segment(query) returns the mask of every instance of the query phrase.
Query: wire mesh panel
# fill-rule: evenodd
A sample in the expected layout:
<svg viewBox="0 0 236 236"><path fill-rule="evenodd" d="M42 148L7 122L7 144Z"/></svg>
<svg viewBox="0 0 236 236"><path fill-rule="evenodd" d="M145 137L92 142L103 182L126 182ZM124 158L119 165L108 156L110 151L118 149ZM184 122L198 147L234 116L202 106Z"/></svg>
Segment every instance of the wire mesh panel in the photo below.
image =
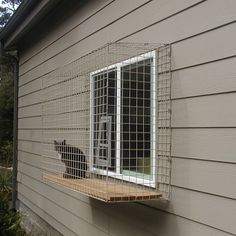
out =
<svg viewBox="0 0 236 236"><path fill-rule="evenodd" d="M158 188L162 193L162 197L166 199L170 199L170 188L171 166L171 50L170 45L164 45L158 49L157 72L158 81L157 92L157 105L158 109L156 110L157 114L158 130L157 134L157 138L158 142L156 143L157 147L157 156L158 160L157 171L157 178Z"/></svg>
<svg viewBox="0 0 236 236"><path fill-rule="evenodd" d="M42 159L44 172L43 176L45 181L49 181L104 201L120 201L157 199L161 197L168 198L170 189L170 143L171 139L170 118L170 83L171 79L170 66L170 45L150 44L112 43L92 52L67 65L57 69L43 78L43 103L42 108L43 142Z"/></svg>

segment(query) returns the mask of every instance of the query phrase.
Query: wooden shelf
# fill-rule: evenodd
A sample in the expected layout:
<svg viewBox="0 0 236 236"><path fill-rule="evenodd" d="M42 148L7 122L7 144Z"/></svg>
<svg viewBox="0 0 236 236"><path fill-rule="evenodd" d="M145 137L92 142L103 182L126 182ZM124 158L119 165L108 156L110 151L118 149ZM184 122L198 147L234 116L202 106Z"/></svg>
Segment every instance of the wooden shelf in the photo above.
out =
<svg viewBox="0 0 236 236"><path fill-rule="evenodd" d="M44 179L64 186L78 191L87 195L94 198L107 202L126 201L150 200L161 198L161 193L152 190L153 189L131 183L119 181L115 179L107 180L91 178L77 179L66 179L59 175L52 175L44 174L43 177Z"/></svg>

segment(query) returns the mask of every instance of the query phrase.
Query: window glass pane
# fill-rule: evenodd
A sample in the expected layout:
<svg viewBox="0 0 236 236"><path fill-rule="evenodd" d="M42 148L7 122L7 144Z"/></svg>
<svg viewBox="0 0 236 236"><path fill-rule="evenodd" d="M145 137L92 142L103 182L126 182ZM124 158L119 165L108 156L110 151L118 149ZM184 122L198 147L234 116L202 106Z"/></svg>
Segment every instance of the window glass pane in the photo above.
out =
<svg viewBox="0 0 236 236"><path fill-rule="evenodd" d="M145 174L151 174L151 152L150 148L151 138L151 73L152 59L148 59L140 62L125 66L121 68L121 117L121 172L130 171Z"/></svg>
<svg viewBox="0 0 236 236"><path fill-rule="evenodd" d="M115 170L116 146L116 101L117 97L116 92L117 88L116 87L116 79L117 75L115 70L110 70L97 74L93 76L93 141L93 154L94 158L93 163L95 168L106 169L106 166L104 165L99 166L96 159L98 158L105 161L109 158L111 158L111 165L109 166L109 170L113 171ZM107 123L102 123L102 117L111 117L111 139L110 146L105 147L108 143L107 136L108 138L107 127ZM108 151L108 147L110 150L110 152ZM110 156L108 158L109 152Z"/></svg>

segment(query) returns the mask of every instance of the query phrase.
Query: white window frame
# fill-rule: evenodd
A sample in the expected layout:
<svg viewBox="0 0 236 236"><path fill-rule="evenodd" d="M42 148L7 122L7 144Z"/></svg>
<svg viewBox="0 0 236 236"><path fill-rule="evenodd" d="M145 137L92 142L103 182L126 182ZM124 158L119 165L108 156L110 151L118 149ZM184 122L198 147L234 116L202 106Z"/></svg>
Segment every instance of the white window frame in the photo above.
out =
<svg viewBox="0 0 236 236"><path fill-rule="evenodd" d="M89 154L90 158L89 163L90 171L103 175L108 175L108 176L134 183L144 185L150 187L156 187L156 163L157 159L156 144L156 136L157 128L156 113L157 109L156 80L156 51L150 51L150 52L128 59L119 63L114 64L98 70L94 71L90 73L90 152ZM150 147L152 153L150 162L152 167L150 175L135 172L133 173L138 173L136 177L128 175L121 173L120 156L120 145L121 141L120 138L120 134L121 102L121 67L131 64L133 64L150 58L153 58L151 69L151 112L151 149ZM116 163L115 167L116 171L101 170L101 169L93 167L93 141L93 114L93 81L94 75L113 69L117 72L117 99L116 122ZM144 176L149 176L151 179L145 179ZM138 175L143 177L143 178L137 177Z"/></svg>

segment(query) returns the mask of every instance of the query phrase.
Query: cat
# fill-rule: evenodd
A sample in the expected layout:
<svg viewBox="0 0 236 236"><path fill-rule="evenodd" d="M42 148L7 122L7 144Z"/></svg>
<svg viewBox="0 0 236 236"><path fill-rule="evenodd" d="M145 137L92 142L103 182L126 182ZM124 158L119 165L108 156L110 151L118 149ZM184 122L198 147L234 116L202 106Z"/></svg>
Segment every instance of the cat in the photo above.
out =
<svg viewBox="0 0 236 236"><path fill-rule="evenodd" d="M65 172L63 174L63 178L77 179L86 178L87 164L86 158L84 154L79 148L66 144L66 140L62 141L63 142L58 142L54 139L54 145L55 151L57 151L61 157L61 161L65 164L66 168Z"/></svg>

